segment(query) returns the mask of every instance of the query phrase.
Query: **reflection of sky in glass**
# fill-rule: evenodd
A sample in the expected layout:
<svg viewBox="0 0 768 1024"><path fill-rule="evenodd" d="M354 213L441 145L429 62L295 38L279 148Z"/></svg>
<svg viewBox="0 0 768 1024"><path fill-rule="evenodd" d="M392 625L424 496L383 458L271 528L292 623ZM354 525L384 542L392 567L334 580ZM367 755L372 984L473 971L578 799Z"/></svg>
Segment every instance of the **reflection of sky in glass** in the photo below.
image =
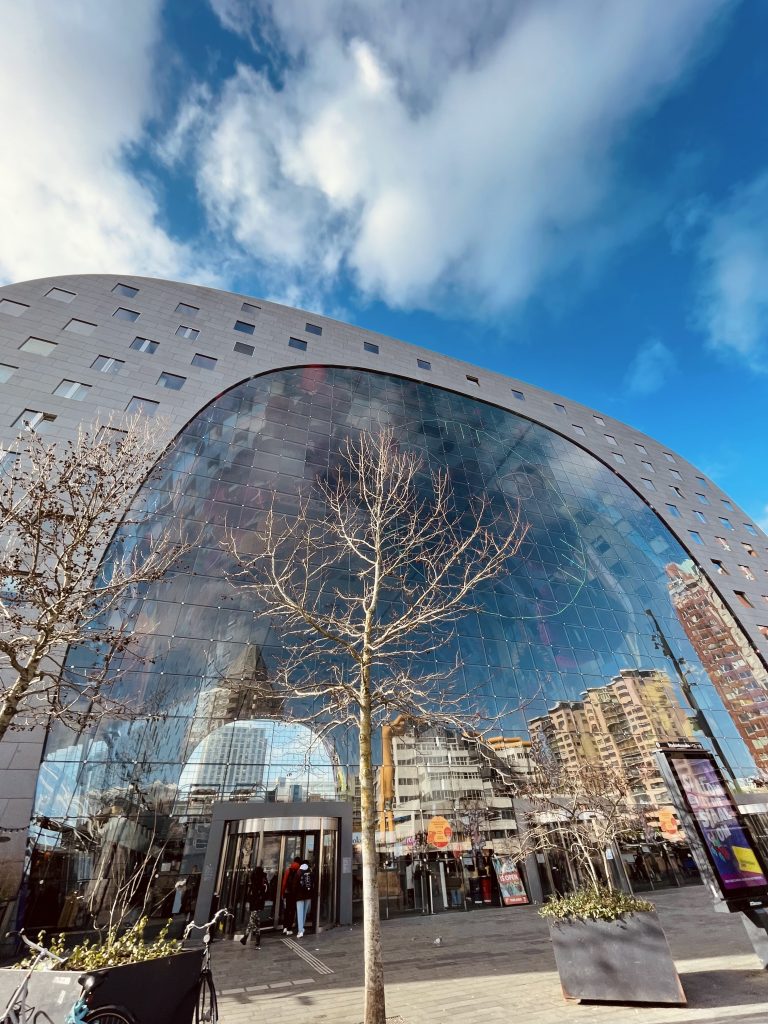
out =
<svg viewBox="0 0 768 1024"><path fill-rule="evenodd" d="M474 609L458 623L456 638L419 662L426 672L449 672L460 655L459 685L478 694L492 713L525 702L525 709L507 713L501 731L510 736L526 736L528 720L546 713L556 701L576 701L586 689L605 686L623 669L656 669L668 674L680 700L684 702L679 676L659 644L649 611L695 684L697 703L738 775L755 774L750 756L686 635L670 599L666 565L685 561L687 555L648 506L610 470L566 439L515 414L422 384L361 371L315 367L278 371L239 385L206 408L183 429L136 501L129 530L144 535L167 517L180 517L200 541L187 566L166 583L125 602L125 615L138 635L146 663L125 673L119 684L122 693L155 700L167 715L161 722L103 723L94 739L84 736L75 755L70 732L55 726L48 747L47 794L66 760L72 812L88 803L71 783L72 764L106 760L119 766L133 765L142 785L177 786L184 765L194 765L206 737L234 721L268 718L248 696L248 679L268 679L282 653L281 638L259 610L255 597L226 584L227 557L220 548L229 528L244 550L258 550L260 525L273 496L279 511L291 512L300 493L333 467L341 440L360 429L391 425L401 443L421 450L429 468L447 468L459 504L485 490L498 509L506 499L520 500L530 530L511 576L477 590ZM297 769L295 751L272 738L259 768L241 775L242 785L271 789ZM335 732L332 759L341 775L358 760L352 734ZM81 787L87 787L87 769L79 771ZM222 743L240 734L231 727Z"/></svg>

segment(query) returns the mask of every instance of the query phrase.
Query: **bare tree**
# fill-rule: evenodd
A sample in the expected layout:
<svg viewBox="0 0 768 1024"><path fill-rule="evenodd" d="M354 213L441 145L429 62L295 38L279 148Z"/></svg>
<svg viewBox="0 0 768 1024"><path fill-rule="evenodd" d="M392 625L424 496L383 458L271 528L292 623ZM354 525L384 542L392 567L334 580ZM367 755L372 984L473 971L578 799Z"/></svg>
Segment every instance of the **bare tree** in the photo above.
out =
<svg viewBox="0 0 768 1024"><path fill-rule="evenodd" d="M365 975L365 1024L385 1024L385 1004L377 880L376 819L372 741L375 730L395 716L475 732L482 717L479 703L439 673L420 671L420 659L449 642L455 621L472 608L473 590L505 572L519 549L526 531L518 509L480 494L465 507L457 506L446 472L428 472L419 454L399 449L391 429L344 441L337 470L319 479L292 519L270 511L258 554L241 550L233 537L229 545L241 568L233 583L251 588L281 628L286 644L296 653L269 684L269 698L285 697L285 707L323 733L350 727L359 744L359 784L361 804Z"/></svg>
<svg viewBox="0 0 768 1024"><path fill-rule="evenodd" d="M111 695L117 664L134 650L125 618L115 613L118 605L144 585L160 581L186 550L175 526L157 525L142 532L140 539L122 534L104 561L100 561L134 496L158 456L155 425L135 416L116 429L110 426L80 429L75 440L50 444L30 429L21 434L10 448L0 453L0 741L9 729L25 729L58 720L79 729L104 714L127 713L130 706ZM64 666L71 649L87 649L88 671Z"/></svg>

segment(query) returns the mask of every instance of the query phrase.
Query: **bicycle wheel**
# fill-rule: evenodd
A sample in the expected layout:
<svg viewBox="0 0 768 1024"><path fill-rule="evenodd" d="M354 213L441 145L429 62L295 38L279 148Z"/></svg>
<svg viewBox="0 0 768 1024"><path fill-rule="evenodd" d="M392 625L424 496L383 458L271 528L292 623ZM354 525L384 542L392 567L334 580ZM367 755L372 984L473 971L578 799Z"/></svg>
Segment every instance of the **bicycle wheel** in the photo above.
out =
<svg viewBox="0 0 768 1024"><path fill-rule="evenodd" d="M212 975L205 972L201 978L196 1009L195 1024L218 1024L219 1019L216 993Z"/></svg>
<svg viewBox="0 0 768 1024"><path fill-rule="evenodd" d="M45 1010L39 1010L35 1012L33 1019L33 1024L55 1024Z"/></svg>
<svg viewBox="0 0 768 1024"><path fill-rule="evenodd" d="M94 1009L86 1015L85 1020L86 1024L136 1024L136 1019L125 1010L119 1007L109 1006L105 1006Z"/></svg>

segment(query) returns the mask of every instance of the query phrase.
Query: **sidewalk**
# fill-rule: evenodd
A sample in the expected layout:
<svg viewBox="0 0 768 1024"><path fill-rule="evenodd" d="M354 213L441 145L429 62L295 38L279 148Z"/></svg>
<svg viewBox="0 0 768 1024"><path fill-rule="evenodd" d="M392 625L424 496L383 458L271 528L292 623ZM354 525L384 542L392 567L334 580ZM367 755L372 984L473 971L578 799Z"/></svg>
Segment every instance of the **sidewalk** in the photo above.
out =
<svg viewBox="0 0 768 1024"><path fill-rule="evenodd" d="M768 973L761 970L738 915L715 914L708 896L702 886L653 894L689 1001L686 1008L599 1006L564 1003L545 925L532 907L482 910L426 918L416 917L383 922L388 1017L401 1016L406 1024L442 1024L450 1020L495 1024L512 1020L539 1024L768 1024ZM222 1024L321 1024L359 1024L362 1017L362 927L355 926L296 941L265 933L260 952L231 941L215 944L214 971L219 992ZM432 944L439 935L443 944Z"/></svg>

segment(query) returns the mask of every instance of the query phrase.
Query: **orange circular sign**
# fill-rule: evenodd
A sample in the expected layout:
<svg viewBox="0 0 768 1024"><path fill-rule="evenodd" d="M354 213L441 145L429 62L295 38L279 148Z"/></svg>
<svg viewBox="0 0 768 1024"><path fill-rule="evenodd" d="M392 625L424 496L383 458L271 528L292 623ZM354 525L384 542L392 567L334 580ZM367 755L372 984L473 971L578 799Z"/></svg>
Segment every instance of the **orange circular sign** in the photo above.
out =
<svg viewBox="0 0 768 1024"><path fill-rule="evenodd" d="M444 849L449 845L452 835L452 829L447 819L442 816L435 816L430 821L428 827L428 840L429 844L439 849Z"/></svg>

